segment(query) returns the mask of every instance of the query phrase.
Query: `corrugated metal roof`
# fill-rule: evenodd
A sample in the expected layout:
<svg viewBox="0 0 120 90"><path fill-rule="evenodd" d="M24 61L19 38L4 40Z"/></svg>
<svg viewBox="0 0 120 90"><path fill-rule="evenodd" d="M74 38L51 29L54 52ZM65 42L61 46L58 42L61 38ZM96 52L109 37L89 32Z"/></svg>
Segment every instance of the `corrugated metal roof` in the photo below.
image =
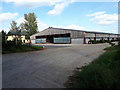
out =
<svg viewBox="0 0 120 90"><path fill-rule="evenodd" d="M57 28L49 27L48 30L49 28L53 29L64 30L75 31L79 31L89 33L95 33L108 34L114 34L116 33L112 33L100 32L93 31L81 30L69 29ZM43 29L43 31L44 31L44 30Z"/></svg>
<svg viewBox="0 0 120 90"><path fill-rule="evenodd" d="M69 29L57 28L51 27L49 27L40 32L32 35L32 36L36 35L34 36L39 35L44 35L46 30L53 30L54 29L55 30L59 30L72 31L78 31L87 33L91 33L102 34L112 34L116 35L118 34L110 33L101 32L89 31L81 30ZM50 31L46 32L48 33Z"/></svg>

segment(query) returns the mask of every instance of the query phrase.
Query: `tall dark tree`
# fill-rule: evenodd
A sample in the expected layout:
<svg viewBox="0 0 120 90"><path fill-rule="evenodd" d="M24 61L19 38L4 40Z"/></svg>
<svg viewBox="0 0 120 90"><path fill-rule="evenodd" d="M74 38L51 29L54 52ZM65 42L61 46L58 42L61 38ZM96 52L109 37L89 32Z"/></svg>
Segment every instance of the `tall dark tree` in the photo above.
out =
<svg viewBox="0 0 120 90"><path fill-rule="evenodd" d="M35 14L34 13L30 13L28 14L24 14L25 24L24 26L27 31L27 33L26 37L29 38L30 38L30 36L36 33L37 33L38 28L37 23L36 17L37 18Z"/></svg>
<svg viewBox="0 0 120 90"><path fill-rule="evenodd" d="M6 35L6 33L3 29L1 33L2 35L2 46L4 47L6 42L6 38L7 40Z"/></svg>

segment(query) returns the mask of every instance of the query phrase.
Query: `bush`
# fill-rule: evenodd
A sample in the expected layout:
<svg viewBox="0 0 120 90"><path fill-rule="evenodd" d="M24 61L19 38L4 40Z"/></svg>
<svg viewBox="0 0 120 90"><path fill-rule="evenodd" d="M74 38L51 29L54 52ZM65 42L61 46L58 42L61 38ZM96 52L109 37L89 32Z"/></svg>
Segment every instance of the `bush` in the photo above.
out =
<svg viewBox="0 0 120 90"><path fill-rule="evenodd" d="M92 42L92 44L103 43L108 43L110 41L106 40L91 40L88 42Z"/></svg>
<svg viewBox="0 0 120 90"><path fill-rule="evenodd" d="M117 41L115 40L109 40L111 41L107 40L91 40L88 42L92 42L92 44L104 43L108 43L113 44L111 42Z"/></svg>

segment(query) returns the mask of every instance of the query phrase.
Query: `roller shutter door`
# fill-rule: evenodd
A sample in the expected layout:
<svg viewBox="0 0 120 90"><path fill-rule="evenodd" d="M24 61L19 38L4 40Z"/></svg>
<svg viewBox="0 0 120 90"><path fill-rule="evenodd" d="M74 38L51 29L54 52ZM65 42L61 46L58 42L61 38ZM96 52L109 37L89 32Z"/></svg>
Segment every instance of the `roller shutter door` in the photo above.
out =
<svg viewBox="0 0 120 90"><path fill-rule="evenodd" d="M74 39L70 40L72 41L72 44L83 44L83 39L85 38L76 38L78 39Z"/></svg>

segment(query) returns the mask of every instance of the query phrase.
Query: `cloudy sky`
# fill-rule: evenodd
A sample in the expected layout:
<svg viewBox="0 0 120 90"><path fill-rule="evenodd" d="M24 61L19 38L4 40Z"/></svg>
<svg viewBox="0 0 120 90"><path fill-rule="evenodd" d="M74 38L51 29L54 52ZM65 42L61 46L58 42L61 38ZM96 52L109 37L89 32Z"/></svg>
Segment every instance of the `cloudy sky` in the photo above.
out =
<svg viewBox="0 0 120 90"><path fill-rule="evenodd" d="M24 14L29 14L27 13L33 12L36 14L38 23L39 31L40 31L50 26L58 28L79 29L77 30L95 31L104 32L117 33L118 31L118 23L117 25L118 19L118 3L116 2L83 2L72 0L2 0L2 4L0 8L0 23L2 24L0 28L1 31L3 29L8 32L9 30L11 21L14 20L17 22L17 25L24 21Z"/></svg>

